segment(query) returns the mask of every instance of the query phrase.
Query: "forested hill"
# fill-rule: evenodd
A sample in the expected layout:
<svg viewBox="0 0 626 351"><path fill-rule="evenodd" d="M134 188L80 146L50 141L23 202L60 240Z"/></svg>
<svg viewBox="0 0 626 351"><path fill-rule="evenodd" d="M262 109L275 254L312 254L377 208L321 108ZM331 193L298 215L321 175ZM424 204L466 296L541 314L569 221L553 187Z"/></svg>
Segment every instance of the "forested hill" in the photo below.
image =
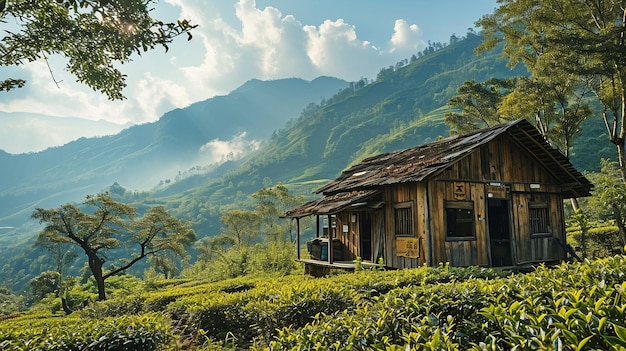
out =
<svg viewBox="0 0 626 351"><path fill-rule="evenodd" d="M204 166L217 161L212 159L211 150L205 151L202 146L214 140L228 142L234 139L242 143L267 140L274 130L282 127L287 120L296 118L309 103L332 95L347 85L346 81L329 77L321 77L311 81L293 78L273 81L252 80L226 96L219 96L168 112L157 121L131 127L111 136L78 139L65 145L47 149L41 152L15 155L0 151L0 240L6 233L1 227L18 227L35 207L56 207L64 202L79 200L86 195L102 191L105 187L117 182L128 188L143 190L153 188L162 180L174 179L178 172L200 165Z"/></svg>
<svg viewBox="0 0 626 351"><path fill-rule="evenodd" d="M237 193L249 194L268 184L285 183L298 194L309 194L327 180L335 177L350 164L367 156L379 153L418 145L448 135L448 127L442 122L447 100L456 93L456 89L466 80L483 81L494 77L503 78L526 73L520 68L513 71L507 67L497 51L478 56L472 51L480 42L481 36L468 33L467 37L443 48L382 69L373 82L356 82L320 104L311 104L299 117L274 134L267 145L260 150L244 164L221 178L177 194L167 193L168 197L161 200L177 205L172 207L179 210L179 215L200 214L201 223L196 223L196 227L205 233L216 233L219 229L219 223L207 217L213 204L231 202ZM189 179L190 184L197 186L199 179Z"/></svg>
<svg viewBox="0 0 626 351"><path fill-rule="evenodd" d="M221 225L217 217L221 205L233 203L265 186L281 183L286 184L294 193L308 196L323 183L338 176L343 169L367 156L414 146L448 135L449 131L443 120L447 101L464 81L471 80L482 82L492 78L504 78L528 73L521 66L512 71L501 58L501 51L494 51L478 56L474 55L474 48L481 42L481 37L469 32L466 37L445 47L381 70L374 82L356 82L320 104L311 104L299 117L274 134L269 143L246 162L220 179L207 181L200 176L191 178L175 186L176 192L169 191L155 195L156 201L169 205L178 215L195 221L195 226L199 233L214 235L218 233ZM600 119L588 122L572 149L573 161L581 170L597 169L600 157L610 157L614 151L609 142L597 142L605 137ZM587 149L591 144L596 152L578 152Z"/></svg>

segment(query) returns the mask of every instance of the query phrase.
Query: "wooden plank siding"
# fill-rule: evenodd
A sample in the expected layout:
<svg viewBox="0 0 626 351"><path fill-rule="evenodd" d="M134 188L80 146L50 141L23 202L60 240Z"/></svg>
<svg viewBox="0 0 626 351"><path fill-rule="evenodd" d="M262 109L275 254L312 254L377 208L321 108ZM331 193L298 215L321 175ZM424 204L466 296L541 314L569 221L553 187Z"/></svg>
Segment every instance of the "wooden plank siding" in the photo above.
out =
<svg viewBox="0 0 626 351"><path fill-rule="evenodd" d="M343 171L339 177L317 190L324 197L306 203L287 212L286 217L299 218L310 215L323 216L336 216L336 227L332 231L343 247L341 259L348 261L361 257L365 261L375 261L382 256L385 266L395 268L414 268L425 264L432 266L447 262L454 266L495 266L500 267L559 261L567 257L559 242L566 243L563 199L590 195L593 185L526 120L516 120L502 125L490 127L460 136L454 136L418 146L366 158Z"/></svg>
<svg viewBox="0 0 626 351"><path fill-rule="evenodd" d="M566 257L553 238L564 241L563 199L560 188L548 172L526 152L507 138L500 136L447 168L428 183L428 192L432 246L432 258L430 264L448 262L453 266L491 265L488 226L488 198L507 200L511 211L511 229L513 246L511 252L515 264L559 260ZM455 195L455 185L465 184L465 201L472 201L474 213L475 237L470 239L446 239L445 207L446 201L460 200ZM529 205L532 201L547 202L552 236L535 237L531 234Z"/></svg>
<svg viewBox="0 0 626 351"><path fill-rule="evenodd" d="M423 248L425 239L424 219L426 214L424 212L424 204L419 201L422 197L419 195L417 183L405 183L403 184L398 184L388 187L383 193L383 198L387 206L385 206L385 219L384 228L385 233L384 254L385 264L391 267L398 268L415 268L423 264L424 260ZM410 258L397 256L396 238L395 231L395 223L394 204L405 203L410 201L413 215L413 238L419 239L420 253L418 258Z"/></svg>

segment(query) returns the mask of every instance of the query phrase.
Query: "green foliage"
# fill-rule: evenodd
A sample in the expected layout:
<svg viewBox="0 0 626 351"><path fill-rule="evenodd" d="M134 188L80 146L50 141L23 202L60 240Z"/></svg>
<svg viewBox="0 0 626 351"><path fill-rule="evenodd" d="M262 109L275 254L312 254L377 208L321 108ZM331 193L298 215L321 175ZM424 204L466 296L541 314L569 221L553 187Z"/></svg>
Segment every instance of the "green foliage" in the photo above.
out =
<svg viewBox="0 0 626 351"><path fill-rule="evenodd" d="M605 221L595 220L589 221L587 234L583 240L583 233L579 226L573 225L568 226L567 231L568 240L582 258L584 252L585 256L592 259L609 257L623 252L619 239L619 228L615 225L614 221Z"/></svg>
<svg viewBox="0 0 626 351"><path fill-rule="evenodd" d="M520 274L477 267L457 268L443 264L435 268L425 267L394 271L364 271L323 278L301 276L239 278L212 283L196 281L165 281L149 291L129 293L90 305L79 313L64 317L30 313L0 322L0 345L22 349L27 341L32 345L84 345L98 341L114 349L124 341L137 349L167 349L178 347L187 349L322 350L407 350L491 350L508 349L617 350L626 345L626 255L610 258L549 267L540 266L533 272Z"/></svg>
<svg viewBox="0 0 626 351"><path fill-rule="evenodd" d="M448 100L447 105L455 110L445 114L445 121L450 127L453 132L457 134L464 134L478 129L497 125L506 122L507 118L511 120L511 115L507 115L503 116L498 110L499 105L505 95L509 94L515 83L515 79L491 79L485 82L479 83L473 80L467 81L457 89L457 94Z"/></svg>
<svg viewBox="0 0 626 351"><path fill-rule="evenodd" d="M54 243L61 245L70 244L80 247L87 257L88 266L96 283L98 291L98 298L103 301L106 297L105 279L125 271L141 260L151 255L162 255L169 252L176 257L186 257L186 248L192 245L196 238L195 233L189 224L172 216L161 206L152 207L140 219L132 220L137 211L135 207L115 201L108 193L101 193L94 196L86 196L82 208L69 203L55 209L36 208L31 217L46 225L39 235L38 242L45 242L49 247ZM106 253L123 246L134 246L134 252L127 258L105 267Z"/></svg>
<svg viewBox="0 0 626 351"><path fill-rule="evenodd" d="M355 311L344 311L325 316L320 316L303 328L283 328L267 349L315 350L332 349L373 349L377 350L412 349L485 350L508 349L584 349L618 349L626 343L625 324L626 292L626 260L623 255L610 259L579 264L562 265L555 269L540 267L533 273L512 276L506 279L486 280L474 279L434 285L410 285L392 290L356 307Z"/></svg>
<svg viewBox="0 0 626 351"><path fill-rule="evenodd" d="M47 271L32 279L31 279L29 283L31 287L33 296L37 300L43 299L47 295L53 293L58 296L61 286L61 275L57 272Z"/></svg>
<svg viewBox="0 0 626 351"><path fill-rule="evenodd" d="M169 327L169 322L166 316L162 314L148 314L140 316L121 316L113 319L93 320L87 320L75 317L68 317L61 319L26 317L13 319L6 323L0 324L0 347L4 350L126 350L158 350L173 337Z"/></svg>
<svg viewBox="0 0 626 351"><path fill-rule="evenodd" d="M20 312L26 309L26 300L24 296L20 296L15 294L9 289L4 287L0 287L0 317L10 315L14 313Z"/></svg>
<svg viewBox="0 0 626 351"><path fill-rule="evenodd" d="M545 92L551 91L555 96L547 99L554 101L564 122L560 127L564 140L554 140L560 143L578 132L582 120L592 114L591 106L598 105L597 113L604 121L608 138L616 147L621 156L626 155L623 135L626 131L626 107L622 98L626 93L626 72L623 67L626 60L625 42L621 40L620 30L624 24L622 0L610 0L598 2L577 1L555 2L531 2L504 0L492 14L486 15L476 23L484 29L485 40L477 50L493 49L498 43L504 42L502 54L508 59L510 67L523 63L532 74L532 83L548 88ZM550 113L541 116L541 110L537 110L536 119L544 119L546 128L550 126ZM620 161L622 178L626 177L626 162ZM536 101L540 101L542 97L538 95ZM566 154L569 148L563 147Z"/></svg>
<svg viewBox="0 0 626 351"><path fill-rule="evenodd" d="M119 63L129 62L133 53L137 55L160 46L168 49L167 45L176 37L186 32L191 39L190 30L196 26L190 24L188 20L180 20L176 23L167 23L151 17L154 0L145 1L141 0L124 1L116 0L103 1L89 0L65 0L61 1L40 1L34 2L10 1L0 14L0 22L13 22L19 26L19 30L5 31L1 40L0 53L0 66L19 65L55 54L61 54L68 59L67 70L75 75L78 81L106 94L111 99L123 99L122 91L125 86L125 77L117 68ZM23 86L25 82L20 79L9 79L0 83L0 91Z"/></svg>

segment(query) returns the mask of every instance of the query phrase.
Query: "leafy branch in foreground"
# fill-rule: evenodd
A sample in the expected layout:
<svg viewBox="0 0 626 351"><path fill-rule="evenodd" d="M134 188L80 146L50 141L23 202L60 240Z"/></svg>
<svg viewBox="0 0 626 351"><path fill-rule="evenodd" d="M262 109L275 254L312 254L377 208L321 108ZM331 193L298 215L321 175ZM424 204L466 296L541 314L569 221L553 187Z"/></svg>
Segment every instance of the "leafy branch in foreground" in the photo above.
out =
<svg viewBox="0 0 626 351"><path fill-rule="evenodd" d="M105 94L110 100L123 99L122 89L126 86L125 75L116 68L116 64L129 62L133 53L138 55L161 46L168 50L168 45L174 38L186 33L191 40L190 31L197 26L186 20L179 20L175 23L167 23L151 16L156 0L60 0L56 1L1 1L0 23L11 24L0 39L0 66L20 65L54 55L62 55L68 59L67 70L76 76L77 81ZM6 78L0 82L0 92L24 86L24 79Z"/></svg>

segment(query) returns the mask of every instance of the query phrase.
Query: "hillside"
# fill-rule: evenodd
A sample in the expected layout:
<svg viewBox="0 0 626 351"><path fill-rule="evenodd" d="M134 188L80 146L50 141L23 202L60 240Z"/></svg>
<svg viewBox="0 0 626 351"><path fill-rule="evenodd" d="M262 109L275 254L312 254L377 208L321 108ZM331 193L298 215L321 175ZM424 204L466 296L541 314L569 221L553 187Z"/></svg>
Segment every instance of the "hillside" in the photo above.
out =
<svg viewBox="0 0 626 351"><path fill-rule="evenodd" d="M328 77L321 77L310 82L296 78L264 82L256 80L250 81L228 95L216 97L168 112L156 122L130 127L115 135L89 138L81 138L62 146L50 148L40 152L24 154L10 154L0 151L0 164L3 170L0 174L0 227L20 226L35 206L46 207L59 205L65 202L78 200L85 195L98 192L117 181L130 189L148 190L157 185L162 180L173 178L180 172L199 165L206 166L220 161L223 156L211 148L211 142L218 141L226 143L234 140L240 144L232 147L242 155L254 148L257 143L268 139L273 131L283 126L288 120L296 118L307 105L333 94L348 84L344 81ZM0 230L0 240L4 233Z"/></svg>
<svg viewBox="0 0 626 351"><path fill-rule="evenodd" d="M196 186L198 179L189 179L190 185L184 192L154 194L155 201L166 204L179 216L195 213L207 214L214 203L230 203L238 192L249 194L268 184L285 183L296 193L308 196L324 182L337 176L346 166L369 155L410 147L448 135L448 127L442 122L446 103L463 81L472 79L482 81L492 77L504 78L523 73L520 69L512 72L499 57L499 53L494 52L478 57L473 54L473 49L482 39L469 33L467 38L400 67L382 69L376 80L367 84L355 83L320 104L309 106L299 117L274 134L268 143L243 164L217 180L205 179L203 186ZM196 230L202 233L218 233L221 224L214 218L205 216L201 221L195 223Z"/></svg>
<svg viewBox="0 0 626 351"><path fill-rule="evenodd" d="M478 56L474 55L473 50L481 40L480 36L469 34L466 38L405 65L382 69L376 80L367 84L353 84L321 104L309 106L300 117L273 135L268 144L243 164L216 180L204 179L200 176L189 180L189 187L179 183L177 193L157 193L153 195L156 202L165 204L180 216L202 213L202 219L195 221L195 228L202 233L219 233L220 222L210 215L215 203L226 204L233 201L237 193L249 194L268 184L285 183L294 193L309 196L325 182L336 177L344 168L368 156L415 146L448 135L448 128L443 121L447 100L456 93L456 88L467 80L484 81L490 78L504 78L527 73L521 66L512 71L508 68L497 50ZM600 157L614 158L615 148L609 143L601 120L597 118L586 122L572 149L572 162L581 170L598 170ZM590 144L598 152L587 153Z"/></svg>
<svg viewBox="0 0 626 351"><path fill-rule="evenodd" d="M476 57L472 51L481 40L479 36L469 33L464 39L405 63L382 69L374 81L353 82L346 88L316 103L302 101L299 117L287 118L275 133L269 127L263 131L269 139L259 149L236 161L230 161L208 171L203 170L185 176L153 191L140 194L129 198L141 207L163 204L172 214L191 222L200 238L219 234L222 226L219 220L220 211L227 206L242 207L240 201L264 186L283 183L295 194L311 197L312 192L351 164L367 156L414 146L448 135L448 128L443 122L446 102L465 80L485 81L489 78L503 78L526 73L521 67L511 72L496 50ZM27 220L33 206L58 206L65 197L75 199L98 191L117 181L123 187L132 189L131 183L149 180L153 172L178 165L174 162L193 158L198 149L208 141L194 137L208 131L219 117L208 119L213 115L203 102L182 110L176 110L166 114L157 123L134 127L115 136L96 139L82 139L61 148L46 151L50 157L20 159L23 163L20 174L27 174L23 165L38 166L39 171L19 182L19 187L6 187L0 194L0 213L13 214L22 221L21 227L4 229L5 247L0 249L0 277L10 286L22 286L31 277L49 268L40 255L29 247L25 233L35 234L37 224ZM272 90L259 81L251 81L231 94L234 103L230 105L217 98L205 102L207 106L219 105L231 111L239 111L249 104L250 111L261 111L260 104L264 104L269 112L282 110L284 102L299 96ZM596 170L600 157L611 157L614 151L607 142L600 119L588 121L572 151L574 164L582 170ZM252 118L239 118L228 131L215 137L226 139L244 130L262 130L266 115L254 113ZM271 101L241 100L241 96L260 87L263 92L256 96L261 100L275 98ZM13 217L0 215L0 236L8 221ZM16 181L18 172L7 171L14 176L3 179L4 186ZM132 174L121 172L129 167L143 171ZM589 145L604 147L593 153L588 152ZM0 164L4 164L8 155L0 155ZM196 125L205 119L209 121L203 126ZM5 264L12 261L20 264Z"/></svg>

